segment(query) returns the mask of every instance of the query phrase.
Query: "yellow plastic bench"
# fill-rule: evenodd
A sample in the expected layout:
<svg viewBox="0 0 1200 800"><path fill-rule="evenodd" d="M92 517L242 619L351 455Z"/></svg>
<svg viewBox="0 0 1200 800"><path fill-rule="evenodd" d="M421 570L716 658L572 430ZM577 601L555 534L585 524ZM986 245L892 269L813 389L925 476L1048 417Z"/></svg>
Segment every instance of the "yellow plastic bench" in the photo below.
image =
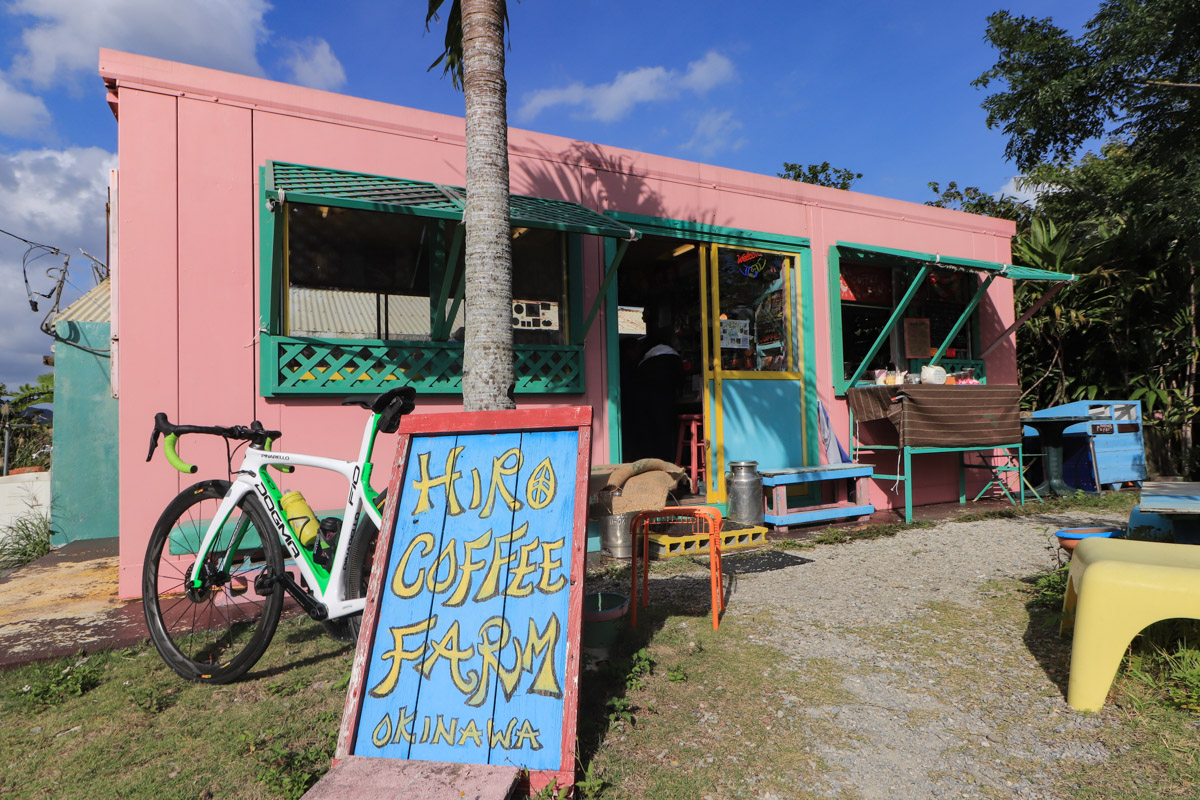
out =
<svg viewBox="0 0 1200 800"><path fill-rule="evenodd" d="M1067 699L1069 705L1079 711L1096 711L1102 707L1126 649L1135 635L1154 622L1175 618L1200 619L1200 546L1119 539L1091 538L1080 541L1073 554L1065 596L1060 635L1074 627Z"/></svg>

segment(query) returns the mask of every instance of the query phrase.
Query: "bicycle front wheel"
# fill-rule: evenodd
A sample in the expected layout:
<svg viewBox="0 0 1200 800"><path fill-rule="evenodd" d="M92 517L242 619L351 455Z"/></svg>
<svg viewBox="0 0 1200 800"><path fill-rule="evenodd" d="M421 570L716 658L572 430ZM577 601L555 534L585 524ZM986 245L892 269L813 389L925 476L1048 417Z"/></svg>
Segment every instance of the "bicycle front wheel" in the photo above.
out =
<svg viewBox="0 0 1200 800"><path fill-rule="evenodd" d="M207 480L187 488L169 504L155 526L148 546L143 569L143 604L147 625L154 645L167 665L187 680L216 684L228 683L242 676L259 660L275 633L286 591L272 579L283 572L282 548L265 512L255 497L246 494L221 528L216 542L202 563L195 555L231 484L223 480ZM201 586L196 587L192 578L199 573Z"/></svg>

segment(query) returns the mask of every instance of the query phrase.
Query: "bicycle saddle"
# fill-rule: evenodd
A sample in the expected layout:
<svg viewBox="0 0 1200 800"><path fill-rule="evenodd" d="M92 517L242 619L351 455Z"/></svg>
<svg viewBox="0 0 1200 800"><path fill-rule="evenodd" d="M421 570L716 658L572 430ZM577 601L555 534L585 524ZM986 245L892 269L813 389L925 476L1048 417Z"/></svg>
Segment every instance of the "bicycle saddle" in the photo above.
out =
<svg viewBox="0 0 1200 800"><path fill-rule="evenodd" d="M384 433L393 433L398 429L400 418L414 409L416 392L414 388L408 386L395 388L369 399L357 397L346 398L342 401L342 405L354 405L374 412L380 415L379 430Z"/></svg>

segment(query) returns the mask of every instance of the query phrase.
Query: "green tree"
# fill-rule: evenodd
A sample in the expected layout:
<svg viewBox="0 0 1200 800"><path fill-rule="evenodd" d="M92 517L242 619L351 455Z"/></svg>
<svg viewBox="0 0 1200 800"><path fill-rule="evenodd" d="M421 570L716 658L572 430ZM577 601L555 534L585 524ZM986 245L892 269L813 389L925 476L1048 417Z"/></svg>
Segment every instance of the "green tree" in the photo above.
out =
<svg viewBox="0 0 1200 800"><path fill-rule="evenodd" d="M1051 239L1080 255L1075 267L1082 280L1061 294L1048 317L1059 330L1044 337L1028 337L1027 364L1059 354L1062 372L1051 395L1069 399L1130 396L1143 400L1153 422L1175 440L1177 467L1182 473L1192 469L1192 425L1197 413L1196 263L1200 252L1200 4L1193 0L1104 0L1079 37L1072 36L1048 19L1021 17L1002 10L989 17L986 38L999 52L998 62L975 81L976 86L998 89L985 99L989 127L1001 127L1008 137L1006 153L1039 191L1037 213L1056 223ZM1013 249L1022 259L1048 255L1045 245L1032 240ZM1042 351L1051 338L1058 338L1052 352ZM1097 152L1081 152L1103 141Z"/></svg>
<svg viewBox="0 0 1200 800"><path fill-rule="evenodd" d="M512 396L514 381L511 316L512 274L504 35L507 23L506 0L452 0L447 17L443 51L430 68L441 64L465 97L466 176L465 245L465 327L463 389L464 409L470 411L515 408ZM445 0L428 0L426 28L437 19Z"/></svg>
<svg viewBox="0 0 1200 800"><path fill-rule="evenodd" d="M926 205L963 211L969 213L1011 220L1017 223L1018 232L1028 229L1032 216L1032 207L1030 203L1002 193L998 196L987 193L977 187L964 187L960 190L956 181L950 181L943 190L939 182L931 182L926 185L938 196L934 200L926 201Z"/></svg>
<svg viewBox="0 0 1200 800"><path fill-rule="evenodd" d="M802 165L797 163L783 162L783 172L777 173L778 177L785 178L796 181L846 190L850 189L855 182L863 177L863 173L856 173L846 169L833 167L826 161L819 164Z"/></svg>
<svg viewBox="0 0 1200 800"><path fill-rule="evenodd" d="M51 437L51 428L25 413L34 406L41 403L52 403L54 398L54 377L52 372L38 377L35 384L24 384L14 391L9 391L4 384L0 384L0 451L0 460L10 469L32 466L49 466L50 461L49 448Z"/></svg>

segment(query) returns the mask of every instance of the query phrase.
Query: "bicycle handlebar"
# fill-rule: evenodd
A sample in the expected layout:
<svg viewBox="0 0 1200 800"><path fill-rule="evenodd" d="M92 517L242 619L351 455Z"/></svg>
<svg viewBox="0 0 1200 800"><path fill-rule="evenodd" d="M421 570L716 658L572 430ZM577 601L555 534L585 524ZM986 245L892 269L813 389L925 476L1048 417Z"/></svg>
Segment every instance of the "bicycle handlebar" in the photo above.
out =
<svg viewBox="0 0 1200 800"><path fill-rule="evenodd" d="M179 456L176 448L179 436L189 434L204 434L220 436L227 439L245 440L269 450L271 441L279 438L282 434L278 431L265 430L257 420L249 426L234 426L230 427L212 426L178 425L170 423L165 413L159 412L155 417L155 424L151 436L148 453L146 461L150 461L157 446L160 435L165 435L164 450L168 463L177 470L190 474L197 472L197 467L182 460Z"/></svg>
<svg viewBox="0 0 1200 800"><path fill-rule="evenodd" d="M154 429L151 436L147 462L151 460L161 434L165 435L164 446L165 455L170 465L181 472L192 474L197 471L197 467L182 460L176 450L179 436L196 433L220 436L227 439L243 440L269 451L272 441L282 437L282 432L264 429L260 422L256 420L249 426L234 426L230 427L212 426L178 425L170 423L165 413L159 412L155 417ZM359 405L370 410L378 416L378 430L384 433L393 433L398 429L400 418L414 410L416 391L410 387L397 387L368 400L355 398L344 403ZM295 467L283 464L271 464L281 472L293 472Z"/></svg>

